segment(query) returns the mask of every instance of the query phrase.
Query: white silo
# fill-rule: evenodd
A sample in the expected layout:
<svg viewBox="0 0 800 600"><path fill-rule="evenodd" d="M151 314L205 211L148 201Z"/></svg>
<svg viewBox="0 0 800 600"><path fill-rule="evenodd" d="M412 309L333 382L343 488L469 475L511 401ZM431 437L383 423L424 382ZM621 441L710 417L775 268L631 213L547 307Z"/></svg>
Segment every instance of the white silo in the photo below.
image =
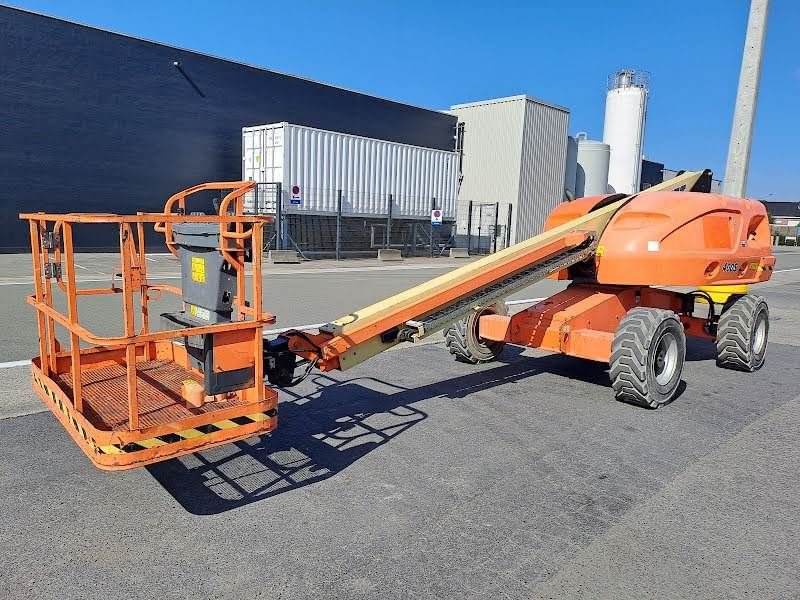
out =
<svg viewBox="0 0 800 600"><path fill-rule="evenodd" d="M609 77L606 104L603 141L610 146L610 157L608 177L609 192L626 193L639 192L644 131L648 98L649 76L646 72L636 71L632 69L621 69Z"/></svg>
<svg viewBox="0 0 800 600"><path fill-rule="evenodd" d="M607 194L610 151L609 146L602 142L588 139L587 133L581 132L576 135L577 146L576 159L575 194L576 198Z"/></svg>

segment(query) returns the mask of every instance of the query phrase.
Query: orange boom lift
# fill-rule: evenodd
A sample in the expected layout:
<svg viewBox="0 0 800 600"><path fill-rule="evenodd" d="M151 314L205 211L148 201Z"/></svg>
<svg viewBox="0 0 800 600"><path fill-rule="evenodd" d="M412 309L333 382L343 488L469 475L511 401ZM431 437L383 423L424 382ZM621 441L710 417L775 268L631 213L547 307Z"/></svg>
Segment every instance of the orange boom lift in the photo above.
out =
<svg viewBox="0 0 800 600"><path fill-rule="evenodd" d="M774 265L765 206L756 201L709 194L711 172L688 172L638 194L585 198L561 205L551 212L544 233L331 322L317 332L289 331L267 342L262 341L262 326L275 320L261 309L261 252L265 217L244 216L244 197L254 183L205 184L172 196L161 215L20 215L30 222L36 293L28 299L38 313L40 356L33 361L34 387L97 466L113 469L137 466L268 431L276 426L276 392L262 383L265 378L275 387L293 386L314 370L345 370L403 341L415 342L443 329L448 350L459 360L472 363L492 361L509 342L606 363L617 399L655 409L675 398L681 378L687 335L715 341L720 367L753 371L764 365L769 327L768 307L763 298L742 291L742 286L768 280ZM73 223L116 223L120 232L122 287L84 290L76 288L72 242ZM78 295L122 293L125 335L119 338L97 338L78 325ZM182 288L148 283L144 258L143 223L155 223L173 253L182 261ZM505 315L503 298L546 277L572 281L565 290L512 316ZM150 331L147 306L152 294L164 291L182 295L184 311L163 316L168 331ZM186 215L185 198L195 191L231 187L216 216ZM53 308L53 278L66 295L67 315ZM252 255L252 300L245 300L245 255ZM54 324L65 327L71 337L68 351L55 339ZM134 297L140 298L140 329L135 329ZM96 347L81 349L81 339Z"/></svg>

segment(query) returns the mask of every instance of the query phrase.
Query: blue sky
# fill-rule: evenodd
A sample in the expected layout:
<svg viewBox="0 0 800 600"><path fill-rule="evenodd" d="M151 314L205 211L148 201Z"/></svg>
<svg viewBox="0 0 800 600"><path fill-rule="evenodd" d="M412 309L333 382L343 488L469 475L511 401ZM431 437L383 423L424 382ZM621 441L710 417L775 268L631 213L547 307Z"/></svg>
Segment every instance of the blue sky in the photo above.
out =
<svg viewBox="0 0 800 600"><path fill-rule="evenodd" d="M698 169L709 166L719 178L723 175L748 9L749 0L595 1L588 0L511 2L359 1L156 1L114 2L99 0L32 0L15 2L16 6L112 30L310 78L422 106L442 109L456 103L524 93L570 108L572 132L588 131L593 138L601 138L606 76L622 65L651 71L651 95L645 141L645 155L672 168ZM748 194L768 200L800 200L800 118L800 0L772 0L751 164Z"/></svg>

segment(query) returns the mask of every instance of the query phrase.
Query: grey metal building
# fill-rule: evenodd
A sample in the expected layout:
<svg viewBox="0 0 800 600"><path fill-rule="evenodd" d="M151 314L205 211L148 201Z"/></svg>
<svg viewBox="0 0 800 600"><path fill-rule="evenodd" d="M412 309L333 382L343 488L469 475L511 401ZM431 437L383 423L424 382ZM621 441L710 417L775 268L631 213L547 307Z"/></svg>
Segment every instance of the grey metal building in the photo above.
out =
<svg viewBox="0 0 800 600"><path fill-rule="evenodd" d="M563 199L569 110L525 95L508 97L451 106L451 112L458 118L457 149L462 152L460 189L458 197L457 230L459 244L469 244L474 250L489 251L532 237L540 232L549 213Z"/></svg>

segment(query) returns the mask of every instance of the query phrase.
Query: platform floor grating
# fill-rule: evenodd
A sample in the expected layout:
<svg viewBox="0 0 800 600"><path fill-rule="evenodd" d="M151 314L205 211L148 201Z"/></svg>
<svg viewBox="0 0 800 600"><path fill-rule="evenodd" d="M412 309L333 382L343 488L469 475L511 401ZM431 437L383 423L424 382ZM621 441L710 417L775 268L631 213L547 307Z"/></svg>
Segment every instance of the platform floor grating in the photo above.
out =
<svg viewBox="0 0 800 600"><path fill-rule="evenodd" d="M210 402L199 408L187 408L180 396L182 382L189 378L202 383L202 377L172 362L155 360L137 363L137 382L139 410L139 429L176 421L190 417L245 404L236 397L222 402ZM128 411L126 369L122 364L94 369L87 369L82 372L84 415L98 430L128 430ZM55 376L55 380L72 399L72 376L68 373Z"/></svg>

